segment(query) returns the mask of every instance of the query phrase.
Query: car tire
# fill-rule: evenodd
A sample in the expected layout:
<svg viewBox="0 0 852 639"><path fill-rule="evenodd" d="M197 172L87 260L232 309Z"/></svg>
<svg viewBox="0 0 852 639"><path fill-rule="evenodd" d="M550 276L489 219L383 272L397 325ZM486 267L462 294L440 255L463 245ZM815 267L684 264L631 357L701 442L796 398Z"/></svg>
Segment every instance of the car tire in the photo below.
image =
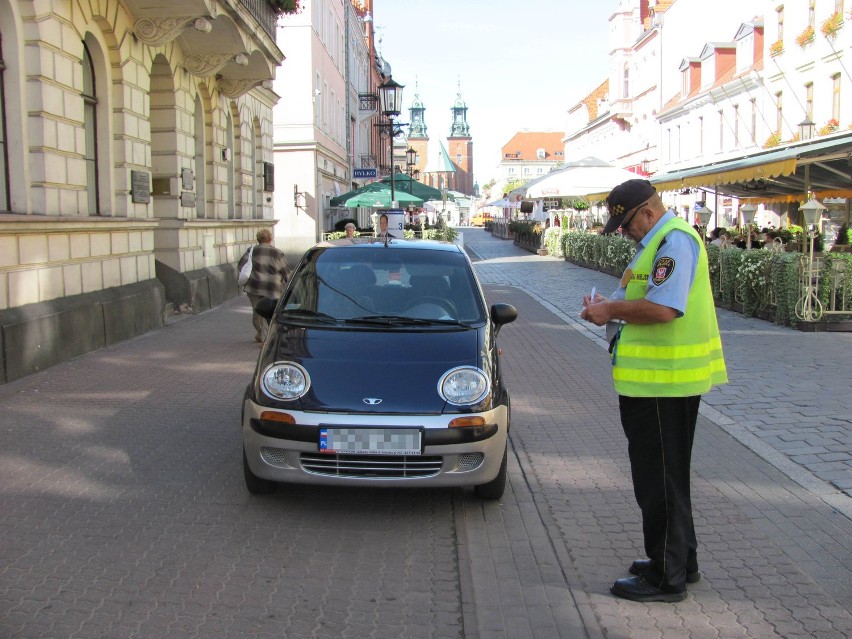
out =
<svg viewBox="0 0 852 639"><path fill-rule="evenodd" d="M243 449L243 464L244 478L247 490L253 495L270 494L276 491L277 486L276 482L256 476L252 471L248 463L244 446Z"/></svg>
<svg viewBox="0 0 852 639"><path fill-rule="evenodd" d="M503 496L507 478L508 442L507 442L499 472L493 480L487 483L475 486L474 491L477 497L484 500L495 500L499 499Z"/></svg>

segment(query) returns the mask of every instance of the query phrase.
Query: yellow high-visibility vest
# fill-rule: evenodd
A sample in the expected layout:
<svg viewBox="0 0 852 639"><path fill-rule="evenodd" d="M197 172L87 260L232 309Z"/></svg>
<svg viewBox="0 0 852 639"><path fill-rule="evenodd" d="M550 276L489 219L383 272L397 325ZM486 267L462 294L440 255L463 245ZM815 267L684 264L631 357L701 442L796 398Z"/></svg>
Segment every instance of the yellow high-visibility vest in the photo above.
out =
<svg viewBox="0 0 852 639"><path fill-rule="evenodd" d="M689 233L699 246L699 259L684 315L669 322L644 325L628 323L622 326L613 357L613 377L615 389L620 395L635 397L681 397L699 395L708 391L711 387L728 381L709 276L707 256L703 241L684 219L675 217L663 226L651 240L632 267L632 274L628 273L625 300L636 300L645 298L647 284L659 246L670 231L678 229Z"/></svg>

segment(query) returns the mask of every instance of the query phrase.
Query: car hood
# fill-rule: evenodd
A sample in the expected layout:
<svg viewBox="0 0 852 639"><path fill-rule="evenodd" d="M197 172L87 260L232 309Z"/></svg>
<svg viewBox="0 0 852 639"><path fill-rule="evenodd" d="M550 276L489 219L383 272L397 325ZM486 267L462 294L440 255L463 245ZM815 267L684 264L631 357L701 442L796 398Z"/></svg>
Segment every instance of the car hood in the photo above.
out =
<svg viewBox="0 0 852 639"><path fill-rule="evenodd" d="M485 327L445 330L398 331L338 330L281 326L274 341L267 345L268 354L260 369L275 361L293 361L302 365L310 376L311 386L308 393L299 401L299 409L309 411L384 413L441 413L447 404L438 393L439 380L448 370L460 366L473 366L485 369L483 348Z"/></svg>

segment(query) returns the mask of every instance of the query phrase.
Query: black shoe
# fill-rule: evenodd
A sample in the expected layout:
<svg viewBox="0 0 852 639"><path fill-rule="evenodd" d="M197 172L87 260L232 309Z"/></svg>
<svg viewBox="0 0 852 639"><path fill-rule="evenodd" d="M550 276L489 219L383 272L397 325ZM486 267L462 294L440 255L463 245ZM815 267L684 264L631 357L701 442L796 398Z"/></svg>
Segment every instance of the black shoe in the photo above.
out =
<svg viewBox="0 0 852 639"><path fill-rule="evenodd" d="M687 594L685 590L680 592L670 592L659 589L645 581L641 575L617 580L611 587L610 591L614 596L638 602L679 602L684 600Z"/></svg>
<svg viewBox="0 0 852 639"><path fill-rule="evenodd" d="M647 559L634 560L629 569L629 573L635 575L641 576L650 566L653 560ZM691 584L699 582L701 578L701 572L698 570L694 571L686 571L686 582Z"/></svg>

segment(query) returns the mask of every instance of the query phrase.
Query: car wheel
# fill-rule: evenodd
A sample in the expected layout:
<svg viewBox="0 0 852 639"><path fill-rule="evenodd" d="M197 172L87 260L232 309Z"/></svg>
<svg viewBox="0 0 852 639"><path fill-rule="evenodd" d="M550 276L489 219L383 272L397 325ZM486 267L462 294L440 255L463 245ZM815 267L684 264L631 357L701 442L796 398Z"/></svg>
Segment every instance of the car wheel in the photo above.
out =
<svg viewBox="0 0 852 639"><path fill-rule="evenodd" d="M244 446L243 449L243 463L244 477L247 490L252 494L256 495L273 493L277 487L277 483L257 476L252 471L248 463Z"/></svg>
<svg viewBox="0 0 852 639"><path fill-rule="evenodd" d="M501 498L504 493L507 476L507 460L508 442L507 444L504 453L500 469L495 479L487 483L475 486L474 489L475 495L481 499L488 500L495 500Z"/></svg>

